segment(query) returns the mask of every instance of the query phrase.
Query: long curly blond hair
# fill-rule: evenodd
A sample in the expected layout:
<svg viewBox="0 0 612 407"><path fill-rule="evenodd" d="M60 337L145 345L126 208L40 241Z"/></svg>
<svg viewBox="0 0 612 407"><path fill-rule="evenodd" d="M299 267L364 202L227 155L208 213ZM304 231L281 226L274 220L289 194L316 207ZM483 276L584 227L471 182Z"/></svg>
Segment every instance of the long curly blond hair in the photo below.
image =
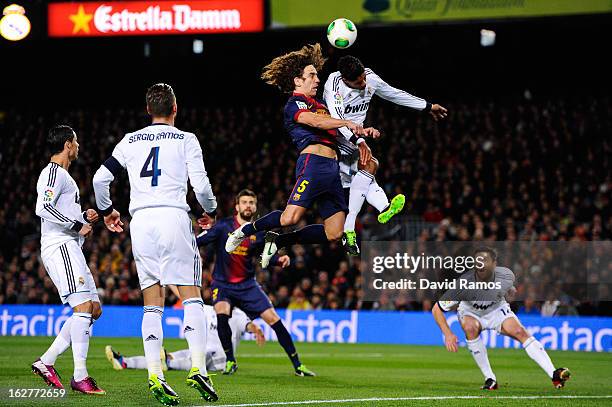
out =
<svg viewBox="0 0 612 407"><path fill-rule="evenodd" d="M295 89L294 78L301 76L305 67L312 64L318 72L322 68L326 60L323 56L320 43L304 45L300 50L291 52L273 59L273 61L264 67L261 77L266 83L277 87L282 91L286 93L290 93Z"/></svg>

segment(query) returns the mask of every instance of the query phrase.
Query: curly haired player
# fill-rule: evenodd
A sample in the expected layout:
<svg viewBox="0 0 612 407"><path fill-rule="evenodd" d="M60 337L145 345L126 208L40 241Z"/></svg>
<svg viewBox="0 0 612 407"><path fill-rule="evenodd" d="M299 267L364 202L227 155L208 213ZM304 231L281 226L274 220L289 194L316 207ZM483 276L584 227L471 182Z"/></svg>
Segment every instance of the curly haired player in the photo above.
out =
<svg viewBox="0 0 612 407"><path fill-rule="evenodd" d="M261 78L267 83L290 95L284 109L284 126L300 154L296 166L296 181L284 211L274 211L251 223L246 223L231 233L226 244L226 251L233 252L243 240L259 231L267 231L261 265L265 268L277 250L297 243L306 244L315 244L338 240L342 237L347 208L339 173L337 128L346 127L357 135L372 135L377 131L372 128L365 129L360 125L351 121L332 118L325 104L315 98L319 82L318 73L325 61L319 44L305 46L300 49L278 57L265 67ZM316 201L319 212L325 224L308 225L292 233L280 234L270 231L273 229L297 224L303 217L306 212ZM366 163L372 154L367 146L360 146L361 161Z"/></svg>

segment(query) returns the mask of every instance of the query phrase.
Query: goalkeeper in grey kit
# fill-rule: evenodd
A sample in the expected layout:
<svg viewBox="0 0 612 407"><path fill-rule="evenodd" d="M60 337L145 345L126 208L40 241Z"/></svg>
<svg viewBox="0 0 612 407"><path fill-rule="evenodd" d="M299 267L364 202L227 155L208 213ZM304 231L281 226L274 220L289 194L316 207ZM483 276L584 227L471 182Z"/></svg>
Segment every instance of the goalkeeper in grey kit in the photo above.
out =
<svg viewBox="0 0 612 407"><path fill-rule="evenodd" d="M476 250L475 255L483 258L483 266L466 273L460 278L472 282L492 281L498 283L502 287L498 290L469 290L455 289L447 291L433 307L432 313L444 336L445 346L449 352L458 352L458 338L452 333L444 315L446 311L457 310L458 317L466 337L467 346L475 361L485 378L482 390L496 390L498 385L496 376L492 370L488 357L486 346L480 338L480 333L484 330L494 330L519 341L531 359L535 361L546 373L552 381L554 387L560 389L570 377L570 371L566 368L555 368L543 345L525 329L511 309L505 297L513 295L515 275L509 268L497 266L497 253L493 248L484 247Z"/></svg>

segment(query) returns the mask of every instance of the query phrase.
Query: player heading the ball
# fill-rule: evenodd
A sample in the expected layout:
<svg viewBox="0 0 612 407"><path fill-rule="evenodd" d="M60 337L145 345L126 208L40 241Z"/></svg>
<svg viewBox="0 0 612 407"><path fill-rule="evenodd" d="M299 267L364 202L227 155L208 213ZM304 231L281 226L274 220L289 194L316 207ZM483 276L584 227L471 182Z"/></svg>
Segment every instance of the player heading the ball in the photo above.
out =
<svg viewBox="0 0 612 407"><path fill-rule="evenodd" d="M324 89L324 98L332 116L339 119L345 119L361 124L365 122L371 101L374 95L398 105L429 113L436 121L447 117L447 109L438 104L434 104L388 84L370 68L365 67L359 59L350 55L345 55L338 60L338 71L331 73L326 81ZM383 224L388 222L394 216L401 212L405 203L405 196L399 193L389 201L385 192L376 181L375 176L380 162L372 156L366 164L359 164L356 143L358 147L365 140L361 139L351 142L356 136L347 128L339 128L339 132L343 137L339 137L341 156L339 163L342 183L347 197L349 211L344 226L343 244L348 254L356 256L360 253L355 230L356 218L366 200L379 211L378 221ZM375 139L379 135L373 135Z"/></svg>
<svg viewBox="0 0 612 407"><path fill-rule="evenodd" d="M245 238L259 231L267 231L261 265L265 268L278 249L296 244L316 244L339 240L342 236L347 208L339 173L338 159L339 155L337 128L346 127L358 136L371 135L378 130L371 128L364 129L361 125L351 121L332 118L325 104L315 98L319 82L318 73L325 61L319 44L314 44L275 58L263 70L262 79L267 83L290 95L284 109L284 126L300 154L297 162L295 174L296 182L284 211L274 211L251 223L246 223L234 231L227 240L226 247L227 252L233 252ZM309 225L296 231L280 235L269 230L297 224L308 210L316 202L324 224ZM370 157L369 148L361 148L361 162L367 162Z"/></svg>

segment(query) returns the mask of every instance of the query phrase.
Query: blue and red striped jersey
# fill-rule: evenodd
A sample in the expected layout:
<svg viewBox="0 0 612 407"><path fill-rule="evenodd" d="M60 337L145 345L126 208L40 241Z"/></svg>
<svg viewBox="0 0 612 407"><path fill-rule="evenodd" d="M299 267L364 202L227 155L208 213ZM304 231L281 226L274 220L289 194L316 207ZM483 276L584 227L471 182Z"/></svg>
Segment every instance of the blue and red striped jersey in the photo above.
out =
<svg viewBox="0 0 612 407"><path fill-rule="evenodd" d="M235 216L219 220L204 234L199 235L197 239L198 246L212 244L214 245L213 249L216 255L215 264L213 272L213 280L221 282L232 283L239 283L249 279L255 279L255 272L253 263L253 259L259 255L263 249L265 232L259 232L247 238L231 253L227 253L225 249L225 244L228 238L228 235L240 226Z"/></svg>
<svg viewBox="0 0 612 407"><path fill-rule="evenodd" d="M284 109L284 126L291 137L294 144L300 152L309 145L314 144L322 144L332 148L338 151L337 133L337 129L327 130L323 130L298 123L297 120L300 114L306 112L310 112L322 115L331 116L325 104L317 100L298 93L294 93L287 102Z"/></svg>

